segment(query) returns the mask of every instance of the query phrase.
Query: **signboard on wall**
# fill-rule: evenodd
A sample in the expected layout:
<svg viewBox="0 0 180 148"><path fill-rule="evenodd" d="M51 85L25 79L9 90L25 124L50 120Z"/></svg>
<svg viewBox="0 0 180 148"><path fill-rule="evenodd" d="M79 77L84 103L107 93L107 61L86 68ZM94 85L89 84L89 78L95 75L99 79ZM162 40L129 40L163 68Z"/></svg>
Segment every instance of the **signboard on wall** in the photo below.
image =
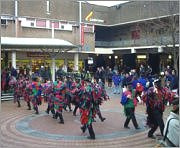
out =
<svg viewBox="0 0 180 148"><path fill-rule="evenodd" d="M132 31L131 34L131 38L134 39L140 39L140 30L134 30L136 31Z"/></svg>
<svg viewBox="0 0 180 148"><path fill-rule="evenodd" d="M48 53L40 52L27 52L27 57L49 57L49 54Z"/></svg>
<svg viewBox="0 0 180 148"><path fill-rule="evenodd" d="M94 25L84 25L84 32L90 33L94 33Z"/></svg>
<svg viewBox="0 0 180 148"><path fill-rule="evenodd" d="M72 24L70 24L66 22L59 20L54 21L54 20L39 19L37 18L19 18L19 19L21 22L21 26L23 27L38 28L46 29L50 29L52 28L52 24L54 24L54 29L59 30L73 31L72 30Z"/></svg>
<svg viewBox="0 0 180 148"><path fill-rule="evenodd" d="M81 24L81 45L84 46L84 26L85 25Z"/></svg>

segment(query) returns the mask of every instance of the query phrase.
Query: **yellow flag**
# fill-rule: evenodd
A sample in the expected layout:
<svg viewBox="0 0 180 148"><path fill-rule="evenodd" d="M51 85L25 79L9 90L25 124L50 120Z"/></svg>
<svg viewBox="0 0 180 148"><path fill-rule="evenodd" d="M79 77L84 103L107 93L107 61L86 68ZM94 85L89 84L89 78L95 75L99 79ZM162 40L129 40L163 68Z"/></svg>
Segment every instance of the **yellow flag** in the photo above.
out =
<svg viewBox="0 0 180 148"><path fill-rule="evenodd" d="M89 21L93 14L93 11L92 11L86 16L85 20L88 21Z"/></svg>

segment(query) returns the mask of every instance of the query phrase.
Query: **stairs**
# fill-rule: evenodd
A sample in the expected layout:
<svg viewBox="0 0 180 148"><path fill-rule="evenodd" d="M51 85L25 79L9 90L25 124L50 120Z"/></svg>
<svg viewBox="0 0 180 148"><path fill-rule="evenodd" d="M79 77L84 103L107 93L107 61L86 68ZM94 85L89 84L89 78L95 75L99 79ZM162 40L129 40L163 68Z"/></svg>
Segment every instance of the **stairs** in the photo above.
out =
<svg viewBox="0 0 180 148"><path fill-rule="evenodd" d="M1 96L1 100L4 101L13 100L13 98L14 100L13 93L2 93Z"/></svg>

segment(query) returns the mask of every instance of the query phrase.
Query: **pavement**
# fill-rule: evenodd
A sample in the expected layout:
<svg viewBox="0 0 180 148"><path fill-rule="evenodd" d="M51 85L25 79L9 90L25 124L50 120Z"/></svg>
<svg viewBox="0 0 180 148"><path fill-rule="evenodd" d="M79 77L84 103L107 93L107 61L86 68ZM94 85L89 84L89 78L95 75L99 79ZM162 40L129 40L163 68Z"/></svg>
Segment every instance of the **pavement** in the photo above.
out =
<svg viewBox="0 0 180 148"><path fill-rule="evenodd" d="M1 137L0 148L62 148L60 147L67 148L75 147L82 148L93 148L110 148L133 147L160 147L158 139L153 139L147 138L148 128L144 126L146 121L145 106L146 105L140 104L136 107L136 118L139 125L140 129L136 130L133 126L132 122L129 123L130 129L124 129L123 126L125 119L123 110L123 106L119 103L120 99L120 94L113 94L111 88L107 88L107 92L111 99L102 104L101 109L102 115L107 119L103 122L97 117L93 123L93 127L96 135L96 140L90 140L86 138L89 134L87 130L84 134L80 128L81 125L79 120L80 116L78 111L77 116L73 116L72 112L64 111L63 114L65 124L59 124L58 120L52 118L52 115L45 113L46 108L47 104L43 102L39 108L40 114L36 115L33 110L27 110L26 104L23 100L21 101L22 107L18 108L16 103L15 105L12 101L2 101L1 108L0 119ZM164 114L164 119L165 121L170 111L171 107L167 107L167 108ZM157 129L156 134L161 133Z"/></svg>

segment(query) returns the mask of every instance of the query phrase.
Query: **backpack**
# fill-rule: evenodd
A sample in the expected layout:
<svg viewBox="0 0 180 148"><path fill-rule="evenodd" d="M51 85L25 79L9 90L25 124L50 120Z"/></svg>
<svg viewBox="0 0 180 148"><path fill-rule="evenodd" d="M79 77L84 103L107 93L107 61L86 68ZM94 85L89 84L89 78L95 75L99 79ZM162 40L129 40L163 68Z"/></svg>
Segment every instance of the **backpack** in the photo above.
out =
<svg viewBox="0 0 180 148"><path fill-rule="evenodd" d="M123 105L125 105L126 104L128 100L127 96L123 93L121 99L120 103Z"/></svg>

